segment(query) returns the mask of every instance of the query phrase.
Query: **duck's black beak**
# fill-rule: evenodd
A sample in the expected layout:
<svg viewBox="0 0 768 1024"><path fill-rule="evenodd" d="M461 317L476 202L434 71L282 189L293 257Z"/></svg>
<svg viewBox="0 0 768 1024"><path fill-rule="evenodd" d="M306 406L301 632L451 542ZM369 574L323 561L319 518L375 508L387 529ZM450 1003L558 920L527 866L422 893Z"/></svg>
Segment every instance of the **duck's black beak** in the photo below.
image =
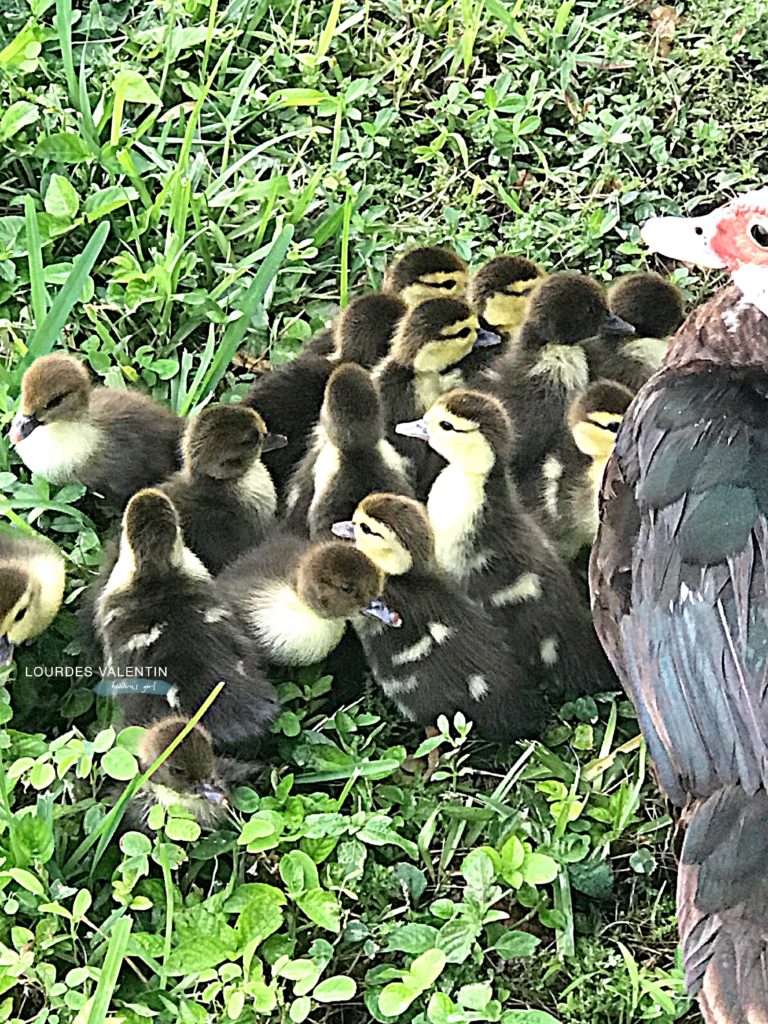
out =
<svg viewBox="0 0 768 1024"><path fill-rule="evenodd" d="M220 786L210 780L206 780L198 785L195 790L196 795L215 805L223 805L228 803L228 795Z"/></svg>
<svg viewBox="0 0 768 1024"><path fill-rule="evenodd" d="M267 452L283 448L288 445L288 440L286 436L279 434L271 433L267 433L262 440L262 452Z"/></svg>
<svg viewBox="0 0 768 1024"><path fill-rule="evenodd" d="M334 523L331 529L333 534L340 538L350 540L355 540L355 527L353 521L342 521Z"/></svg>
<svg viewBox="0 0 768 1024"><path fill-rule="evenodd" d="M399 423L395 426L395 432L401 435L429 442L429 434L425 419L418 420Z"/></svg>
<svg viewBox="0 0 768 1024"><path fill-rule="evenodd" d="M389 609L382 598L377 598L370 601L369 605L363 610L362 614L370 617L377 618L386 625L391 627L398 628L402 626L402 619L398 612Z"/></svg>
<svg viewBox="0 0 768 1024"><path fill-rule="evenodd" d="M616 337L626 337L636 334L634 326L613 312L609 313L603 322L601 329L601 333Z"/></svg>
<svg viewBox="0 0 768 1024"><path fill-rule="evenodd" d="M34 414L24 414L19 412L13 420L10 430L10 437L11 443L15 445L19 443L29 436L41 423Z"/></svg>
<svg viewBox="0 0 768 1024"><path fill-rule="evenodd" d="M7 636L2 636L0 639L0 666L8 665L12 660L14 652L14 644L9 640Z"/></svg>
<svg viewBox="0 0 768 1024"><path fill-rule="evenodd" d="M502 344L502 338L495 332L481 327L478 331L476 339L473 346L473 350L496 346Z"/></svg>

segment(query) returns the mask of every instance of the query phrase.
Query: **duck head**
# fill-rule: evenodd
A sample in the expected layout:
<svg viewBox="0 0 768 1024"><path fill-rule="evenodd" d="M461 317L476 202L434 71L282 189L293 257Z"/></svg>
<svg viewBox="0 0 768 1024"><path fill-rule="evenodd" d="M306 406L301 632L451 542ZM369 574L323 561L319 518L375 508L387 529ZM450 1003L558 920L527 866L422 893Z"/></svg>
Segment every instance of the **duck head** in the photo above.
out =
<svg viewBox="0 0 768 1024"><path fill-rule="evenodd" d="M546 276L542 268L526 258L517 256L499 256L491 260L478 270L470 283L469 300L482 322L490 331L509 335L517 331L525 319L533 293Z"/></svg>
<svg viewBox="0 0 768 1024"><path fill-rule="evenodd" d="M239 404L235 405L211 405L190 420L182 441L183 464L192 476L205 476L217 480L240 479L264 453L283 447L288 443L283 435L269 433L261 416L254 409Z"/></svg>
<svg viewBox="0 0 768 1024"><path fill-rule="evenodd" d="M457 364L471 351L477 340L479 328L478 318L466 303L455 299L431 299L410 310L401 322L392 343L391 356L395 361L412 367L417 373L442 372Z"/></svg>
<svg viewBox="0 0 768 1024"><path fill-rule="evenodd" d="M169 789L194 803L200 800L220 808L227 807L229 800L228 786L221 778L210 735L203 727L196 725L151 776L150 786ZM155 723L146 730L138 751L141 770L146 771L178 736L188 723L183 717L170 716Z"/></svg>
<svg viewBox="0 0 768 1024"><path fill-rule="evenodd" d="M462 297L466 289L468 278L468 270L466 264L453 250L446 247L426 246L411 249L386 269L383 285L384 291L391 292L400 297L407 306L412 308L429 299L440 297Z"/></svg>
<svg viewBox="0 0 768 1024"><path fill-rule="evenodd" d="M377 388L364 368L353 363L346 363L336 368L327 382L320 418L320 424L328 439L334 446L347 451L356 447L369 448L384 438L384 420Z"/></svg>
<svg viewBox="0 0 768 1024"><path fill-rule="evenodd" d="M550 275L536 290L530 302L527 318L524 325L525 343L534 348L548 344L567 345L578 344L607 330L616 335L630 336L636 333L631 325L609 310L605 290L597 281L585 275L567 272Z"/></svg>
<svg viewBox="0 0 768 1024"><path fill-rule="evenodd" d="M666 338L675 332L682 322L684 314L683 294L673 283L655 272L638 272L623 276L610 286L607 296L610 310L633 327L638 338ZM602 329L604 336L614 339L610 327Z"/></svg>
<svg viewBox="0 0 768 1024"><path fill-rule="evenodd" d="M395 295L382 292L363 295L353 299L338 318L334 326L335 358L342 362L353 362L370 369L387 355L397 326L407 311L405 304Z"/></svg>
<svg viewBox="0 0 768 1024"><path fill-rule="evenodd" d="M65 583L64 561L53 546L49 552L42 552L27 563L20 561L0 565L0 666L7 664L12 660L15 646L40 635L50 624L58 613L62 601Z"/></svg>
<svg viewBox="0 0 768 1024"><path fill-rule="evenodd" d="M340 541L329 541L315 544L304 553L297 566L295 588L300 600L322 618L333 619L349 619L360 613L378 618L387 625L397 627L401 625L400 615L393 609L389 609L381 596L384 588L384 572L363 553L351 545Z"/></svg>
<svg viewBox="0 0 768 1024"><path fill-rule="evenodd" d="M64 421L83 419L87 414L91 388L90 378L87 369L80 361L66 354L55 353L40 357L28 368L23 377L20 408L11 425L10 440L15 446L26 439L38 426Z"/></svg>
<svg viewBox="0 0 768 1024"><path fill-rule="evenodd" d="M578 449L594 460L601 461L607 460L612 453L622 419L633 398L633 393L626 387L614 381L601 380L592 384L573 400L568 412L568 423L571 434Z"/></svg>
<svg viewBox="0 0 768 1024"><path fill-rule="evenodd" d="M384 573L391 576L402 576L414 569L427 569L434 566L434 537L424 506L412 499L392 494L371 494L360 502L351 520L334 524L333 531L337 536L353 539L358 550L363 553Z"/></svg>

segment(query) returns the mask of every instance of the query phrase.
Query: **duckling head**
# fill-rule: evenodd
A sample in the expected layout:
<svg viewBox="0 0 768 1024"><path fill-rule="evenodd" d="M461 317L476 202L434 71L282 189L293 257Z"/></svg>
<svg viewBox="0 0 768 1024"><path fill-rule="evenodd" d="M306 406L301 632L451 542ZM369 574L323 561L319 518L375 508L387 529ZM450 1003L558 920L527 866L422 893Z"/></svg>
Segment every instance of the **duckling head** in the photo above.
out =
<svg viewBox="0 0 768 1024"><path fill-rule="evenodd" d="M441 372L461 361L474 346L478 338L479 320L466 303L455 299L430 299L411 310L400 323L392 343L391 356L395 361L407 366L412 366L417 373Z"/></svg>
<svg viewBox="0 0 768 1024"><path fill-rule="evenodd" d="M398 324L408 309L395 295L382 292L360 296L351 301L336 322L334 330L335 356L340 362L353 362L370 369L388 354L392 339Z"/></svg>
<svg viewBox="0 0 768 1024"><path fill-rule="evenodd" d="M449 247L426 246L411 249L387 268L384 278L383 290L398 295L408 307L412 308L429 299L440 297L461 297L465 292L468 280L468 269L464 261Z"/></svg>
<svg viewBox="0 0 768 1024"><path fill-rule="evenodd" d="M206 802L215 806L226 806L229 797L228 788L219 776L218 767L210 736L205 729L197 724L151 776L150 784L156 789L160 787L173 791L183 797ZM170 716L155 723L147 729L139 747L139 760L142 771L146 771L177 737L187 724L187 720L180 717Z"/></svg>
<svg viewBox="0 0 768 1024"><path fill-rule="evenodd" d="M140 576L147 578L162 577L171 569L177 569L186 575L208 578L209 574L197 557L184 545L178 513L170 498L159 489L147 488L136 493L129 501L124 512L119 556L110 578L109 590L115 589L121 582Z"/></svg>
<svg viewBox="0 0 768 1024"><path fill-rule="evenodd" d="M337 536L353 539L358 550L363 553L384 573L391 576L403 575L415 568L422 569L433 567L435 559L433 532L424 506L415 500L397 494L370 494L357 506L352 520L334 524L333 531Z"/></svg>
<svg viewBox="0 0 768 1024"><path fill-rule="evenodd" d="M491 396L469 389L456 389L445 394L430 408L421 420L399 424L395 428L397 433L426 440L449 464L456 465L469 474L486 476L497 463L503 465L510 456L513 440L513 429L509 417L501 403Z"/></svg>
<svg viewBox="0 0 768 1024"><path fill-rule="evenodd" d="M378 392L368 373L360 366L353 363L346 363L336 368L327 382L320 418L320 423L328 439L335 447L347 450L356 447L366 448L374 445L384 437L384 421Z"/></svg>
<svg viewBox="0 0 768 1024"><path fill-rule="evenodd" d="M596 461L605 461L612 454L616 438L622 419L634 396L630 390L617 382L601 380L592 384L573 401L568 411L568 422L570 431L579 450Z"/></svg>
<svg viewBox="0 0 768 1024"><path fill-rule="evenodd" d="M381 596L384 586L384 573L364 554L351 545L340 541L329 541L313 545L301 558L297 567L295 588L300 600L323 619L349 619L360 613L378 618L386 624L397 627L402 624L397 612L386 607Z"/></svg>
<svg viewBox="0 0 768 1024"><path fill-rule="evenodd" d="M569 272L563 272L552 275L541 284L531 300L524 327L526 343L536 347L551 343L559 345L577 344L606 330L627 336L635 333L633 327L609 310L604 289L597 281L585 275Z"/></svg>
<svg viewBox="0 0 768 1024"><path fill-rule="evenodd" d="M17 444L25 439L39 426L59 421L71 421L84 418L87 413L91 388L91 383L87 369L80 361L66 354L55 353L37 358L23 376L20 408L11 426L10 437L12 443Z"/></svg>
<svg viewBox="0 0 768 1024"><path fill-rule="evenodd" d="M211 405L190 420L182 441L182 448L184 465L193 476L203 476L218 480L240 479L263 453L285 446L287 440L283 435L269 433L261 416L254 409L238 404L234 405Z"/></svg>
<svg viewBox="0 0 768 1024"><path fill-rule="evenodd" d="M633 326L638 337L645 338L668 338L681 325L684 315L684 307L682 293L673 283L654 272L638 272L623 276L608 289L608 303L611 311Z"/></svg>
<svg viewBox="0 0 768 1024"><path fill-rule="evenodd" d="M533 293L546 276L544 270L525 257L515 256L499 256L486 263L473 277L469 289L469 300L483 323L493 330L508 334L516 333L524 321Z"/></svg>

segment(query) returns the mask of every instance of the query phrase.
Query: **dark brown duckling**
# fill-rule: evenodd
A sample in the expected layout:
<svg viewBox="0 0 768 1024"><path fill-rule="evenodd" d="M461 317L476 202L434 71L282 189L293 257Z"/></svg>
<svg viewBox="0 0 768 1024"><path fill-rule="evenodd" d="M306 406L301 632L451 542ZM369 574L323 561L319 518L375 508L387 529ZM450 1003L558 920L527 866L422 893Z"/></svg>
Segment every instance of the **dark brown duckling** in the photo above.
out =
<svg viewBox="0 0 768 1024"><path fill-rule="evenodd" d="M389 266L384 274L383 290L399 297L410 309L427 300L437 298L462 298L467 286L469 273L466 263L451 248L436 246L425 246L411 249Z"/></svg>

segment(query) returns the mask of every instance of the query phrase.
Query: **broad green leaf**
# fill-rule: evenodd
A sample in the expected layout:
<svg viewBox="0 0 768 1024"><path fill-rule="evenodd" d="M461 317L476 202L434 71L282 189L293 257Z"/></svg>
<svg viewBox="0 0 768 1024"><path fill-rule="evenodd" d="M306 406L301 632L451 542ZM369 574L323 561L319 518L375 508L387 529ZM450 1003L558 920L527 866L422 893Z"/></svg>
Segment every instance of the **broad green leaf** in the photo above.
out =
<svg viewBox="0 0 768 1024"><path fill-rule="evenodd" d="M501 859L502 863L501 867L502 875L505 880L513 884L509 876L514 872L519 871L525 859L525 849L521 841L515 836L511 836L501 848Z"/></svg>
<svg viewBox="0 0 768 1024"><path fill-rule="evenodd" d="M309 856L301 851L293 850L282 857L279 867L280 875L290 896L295 899L307 891L319 889L319 877L316 865Z"/></svg>
<svg viewBox="0 0 768 1024"><path fill-rule="evenodd" d="M281 928L283 921L282 907L286 902L286 897L278 888L264 884L255 883L242 888L248 888L248 901L239 914L235 927L241 944L259 943Z"/></svg>
<svg viewBox="0 0 768 1024"><path fill-rule="evenodd" d="M76 216L79 206L79 197L73 186L64 176L53 173L51 176L44 200L45 211L56 217L72 219Z"/></svg>
<svg viewBox="0 0 768 1024"><path fill-rule="evenodd" d="M24 100L20 100L7 107L0 119L0 142L7 141L25 127L36 122L39 117L39 107L35 104Z"/></svg>
<svg viewBox="0 0 768 1024"><path fill-rule="evenodd" d="M535 936L523 931L509 930L505 929L493 945L493 950L504 959L508 960L517 957L529 957L533 955L541 940Z"/></svg>
<svg viewBox="0 0 768 1024"><path fill-rule="evenodd" d="M134 68L128 68L121 71L114 77L112 86L116 96L122 96L124 102L160 105L162 100L152 88L144 76Z"/></svg>
<svg viewBox="0 0 768 1024"><path fill-rule="evenodd" d="M120 841L120 847L127 856L145 856L149 854L152 848L152 843L148 836L138 831L128 831L121 836Z"/></svg>
<svg viewBox="0 0 768 1024"><path fill-rule="evenodd" d="M127 781L133 778L138 772L138 764L136 758L124 748L114 747L106 752L101 759L101 767L109 777L121 781Z"/></svg>
<svg viewBox="0 0 768 1024"><path fill-rule="evenodd" d="M270 95L269 101L279 106L289 107L306 106L316 106L322 102L335 100L328 93L309 88L285 88Z"/></svg>
<svg viewBox="0 0 768 1024"><path fill-rule="evenodd" d="M34 768L30 771L28 778L30 785L34 788L40 790L44 789L51 785L56 776L55 769L52 764L45 762L46 763L36 764Z"/></svg>
<svg viewBox="0 0 768 1024"><path fill-rule="evenodd" d="M427 951L415 959L409 969L410 978L424 990L430 987L437 979L444 969L447 961L444 952L436 947Z"/></svg>
<svg viewBox="0 0 768 1024"><path fill-rule="evenodd" d="M210 968L217 966L231 957L231 951L220 942L201 934L196 939L174 949L165 964L165 969L170 976L185 976L189 974L196 975Z"/></svg>
<svg viewBox="0 0 768 1024"><path fill-rule="evenodd" d="M353 979L344 975L337 975L326 979L314 989L312 996L317 1002L326 1003L341 1002L351 1000L357 993L357 984Z"/></svg>
<svg viewBox="0 0 768 1024"><path fill-rule="evenodd" d="M483 983L475 983L463 985L459 990L456 997L460 1006L467 1009L480 1012L485 1010L492 998L493 994L491 983L485 982Z"/></svg>
<svg viewBox="0 0 768 1024"><path fill-rule="evenodd" d="M59 132L42 138L35 148L35 155L40 158L47 159L61 163L74 164L83 162L93 157L87 145L80 136L73 132Z"/></svg>
<svg viewBox="0 0 768 1024"><path fill-rule="evenodd" d="M88 222L93 222L113 212L117 209L140 198L136 189L129 186L109 186L90 194L86 199L83 206L83 211Z"/></svg>
<svg viewBox="0 0 768 1024"><path fill-rule="evenodd" d="M340 909L338 901L334 895L317 887L296 898L297 906L313 921L321 927L337 934L340 930Z"/></svg>
<svg viewBox="0 0 768 1024"><path fill-rule="evenodd" d="M14 867L0 873L0 878L9 877L24 889L36 895L44 896L45 889L38 876L27 870L19 867Z"/></svg>
<svg viewBox="0 0 768 1024"><path fill-rule="evenodd" d="M201 828L197 821L191 818L175 817L169 817L166 822L165 827L166 836L173 841L182 842L193 842L197 840L201 833Z"/></svg>
<svg viewBox="0 0 768 1024"><path fill-rule="evenodd" d="M404 1013L421 993L420 989L415 989L402 982L392 982L384 987L379 995L378 1008L384 1016L397 1017Z"/></svg>
<svg viewBox="0 0 768 1024"><path fill-rule="evenodd" d="M303 996L294 1000L289 1009L289 1017L293 1024L302 1024L308 1017L312 1006L312 1002L309 996Z"/></svg>
<svg viewBox="0 0 768 1024"><path fill-rule="evenodd" d="M418 954L435 947L438 934L438 929L428 925L415 923L409 923L399 927L389 935L386 947L386 951L399 951L411 954Z"/></svg>
<svg viewBox="0 0 768 1024"><path fill-rule="evenodd" d="M85 889L80 889L76 896L73 904L72 915L75 920L80 920L86 915L92 904L93 898L89 890Z"/></svg>
<svg viewBox="0 0 768 1024"><path fill-rule="evenodd" d="M469 887L479 893L485 893L492 884L496 874L494 864L490 856L484 850L478 849L469 853L462 863L461 872Z"/></svg>
<svg viewBox="0 0 768 1024"><path fill-rule="evenodd" d="M542 885L550 883L557 877L559 866L553 858L543 854L533 853L526 855L521 871L524 879L530 885Z"/></svg>

